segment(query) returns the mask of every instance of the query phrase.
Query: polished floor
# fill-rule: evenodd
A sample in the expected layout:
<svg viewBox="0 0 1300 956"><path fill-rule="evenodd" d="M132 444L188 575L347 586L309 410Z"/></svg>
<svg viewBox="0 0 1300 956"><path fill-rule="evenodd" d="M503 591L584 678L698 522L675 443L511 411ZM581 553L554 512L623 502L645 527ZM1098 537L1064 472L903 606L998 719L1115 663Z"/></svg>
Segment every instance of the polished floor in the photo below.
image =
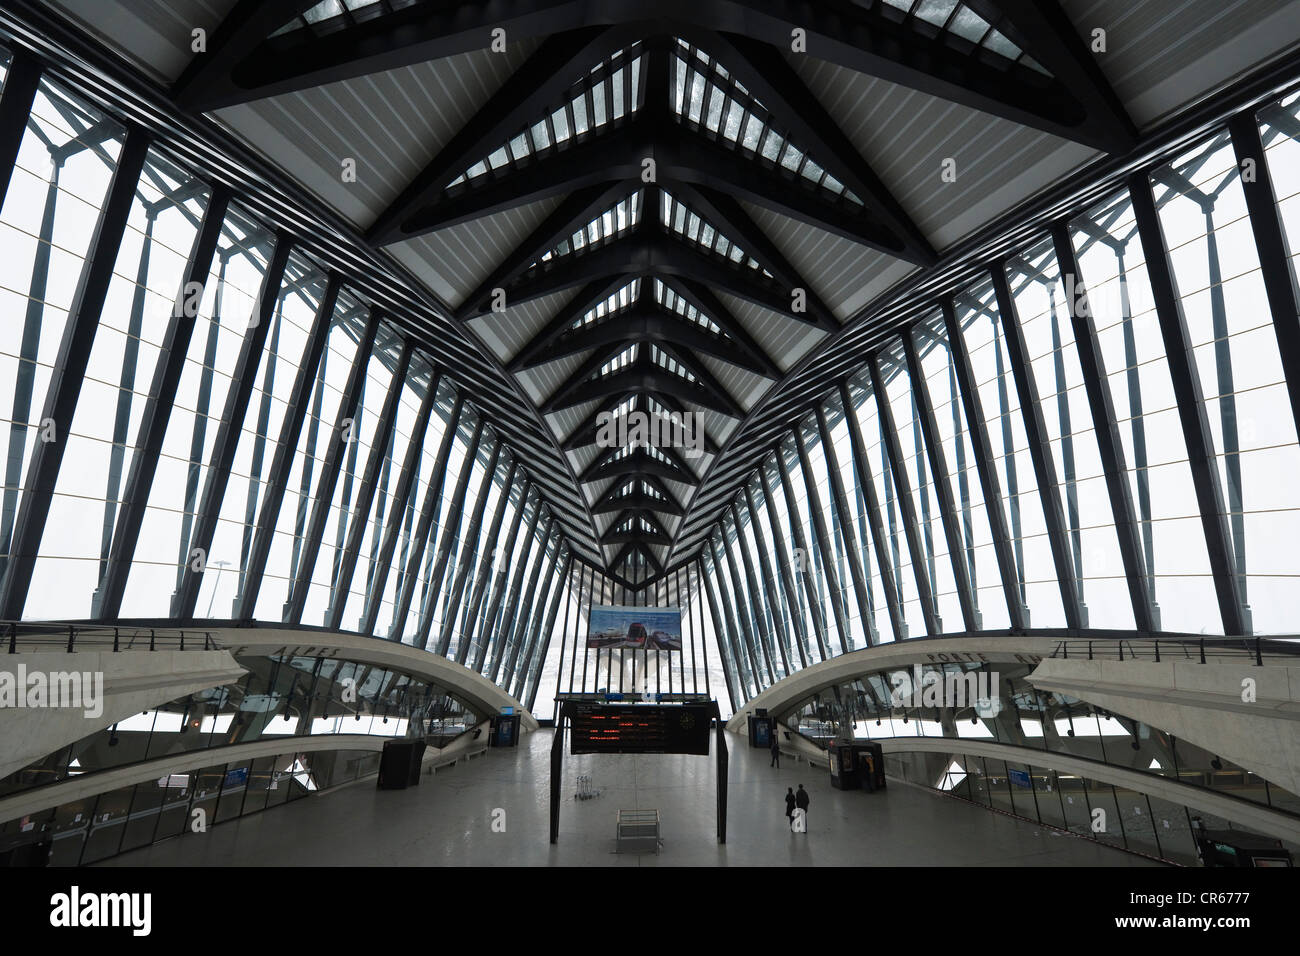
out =
<svg viewBox="0 0 1300 956"><path fill-rule="evenodd" d="M550 865L843 866L1146 866L1150 861L899 782L878 794L833 789L825 772L785 758L780 769L770 768L768 753L746 748L742 739L730 735L729 814L726 846L716 843L716 757L680 756L565 756L559 844L548 843L548 787L550 730L527 736L518 750L500 750L422 778L420 786L403 791L378 791L370 780L116 857L103 865L162 866L368 866ZM663 823L660 852L616 853L615 814L617 809L659 809ZM801 783L811 795L807 834L790 833L784 813L784 791ZM589 774L599 797L575 800L577 774Z"/></svg>

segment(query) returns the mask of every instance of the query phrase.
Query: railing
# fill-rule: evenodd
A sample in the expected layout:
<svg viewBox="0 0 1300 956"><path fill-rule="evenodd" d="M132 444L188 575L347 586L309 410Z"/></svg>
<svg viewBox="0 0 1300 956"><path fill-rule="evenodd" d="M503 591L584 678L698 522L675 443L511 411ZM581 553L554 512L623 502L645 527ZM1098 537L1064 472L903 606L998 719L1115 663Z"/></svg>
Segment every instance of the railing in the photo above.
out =
<svg viewBox="0 0 1300 956"><path fill-rule="evenodd" d="M136 650L220 650L223 646L206 630L131 626L120 626L48 621L32 622L2 621L0 625L0 633L9 654L16 654L20 648L29 649L61 648L70 654L79 649L118 652Z"/></svg>
<svg viewBox="0 0 1300 956"><path fill-rule="evenodd" d="M1192 661L1200 664L1248 658L1254 666L1263 666L1266 660L1291 663L1300 660L1300 639L1251 637L1190 638L1079 638L1058 641L1050 657L1058 659L1176 661Z"/></svg>

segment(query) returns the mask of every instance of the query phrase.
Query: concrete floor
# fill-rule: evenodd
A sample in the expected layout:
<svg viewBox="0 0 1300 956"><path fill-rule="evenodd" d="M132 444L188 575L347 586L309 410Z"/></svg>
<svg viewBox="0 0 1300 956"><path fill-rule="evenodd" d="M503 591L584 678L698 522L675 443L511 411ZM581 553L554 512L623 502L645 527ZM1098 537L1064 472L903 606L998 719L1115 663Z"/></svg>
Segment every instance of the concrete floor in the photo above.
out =
<svg viewBox="0 0 1300 956"><path fill-rule="evenodd" d="M716 844L716 757L673 755L565 756L560 838L555 847L548 843L548 777L550 730L526 736L518 750L491 750L487 755L423 778L420 786L403 791L377 791L372 778L330 793L215 826L205 834L189 834L104 861L107 866L339 865L430 866L487 865L521 866L926 865L957 866L1150 866L1151 861L1018 820L916 787L896 782L881 794L834 790L826 772L786 758L779 769L769 768L769 754L745 747L743 739L728 734L730 757L728 843ZM659 853L615 853L614 812L622 807L661 810L663 843ZM784 791L801 783L811 795L807 834L791 834L784 813ZM584 802L574 799L576 774L589 773L601 796ZM505 832L494 832L492 824L503 812Z"/></svg>

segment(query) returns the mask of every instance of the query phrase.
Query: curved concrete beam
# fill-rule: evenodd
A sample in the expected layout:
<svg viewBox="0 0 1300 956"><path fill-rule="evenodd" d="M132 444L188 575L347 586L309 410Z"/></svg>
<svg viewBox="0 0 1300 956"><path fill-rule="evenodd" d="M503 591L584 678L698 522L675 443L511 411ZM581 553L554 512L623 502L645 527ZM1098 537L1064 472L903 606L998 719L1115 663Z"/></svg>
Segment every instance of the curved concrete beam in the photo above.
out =
<svg viewBox="0 0 1300 956"><path fill-rule="evenodd" d="M964 661L1035 664L1052 653L1061 638L1004 635L951 637L891 642L852 652L820 662L786 677L749 701L727 722L727 729L737 733L747 732L747 718L758 708L766 709L770 715L781 715L806 698L826 687L845 682L863 674L896 667L906 668L916 664L933 664Z"/></svg>
<svg viewBox="0 0 1300 956"><path fill-rule="evenodd" d="M245 743L168 755L137 763L73 777L48 785L16 793L0 798L0 823L66 803L135 784L155 781L164 775L193 771L220 763L278 755L289 752L308 753L333 750L382 751L384 743L395 738L375 735L324 734L315 736L278 736ZM458 736L444 748L427 747L421 767L444 761L460 752L481 746L472 731L485 726L481 724Z"/></svg>
<svg viewBox="0 0 1300 956"><path fill-rule="evenodd" d="M0 779L70 744L126 718L196 692L238 680L245 672L227 650L126 650L115 653L110 650L87 650L84 644L74 654L63 651L26 651L0 656ZM80 684L90 683L90 696L98 700L92 707L18 707L8 696L27 687L16 687L22 677L24 686L37 674L47 682L62 683L57 675L75 674Z"/></svg>
<svg viewBox="0 0 1300 956"><path fill-rule="evenodd" d="M907 753L964 754L981 756L1046 768L1115 785L1204 811L1280 839L1300 844L1300 819L1259 804L1229 797L1214 791L1192 786L1167 778L1054 752L977 739L926 737L911 738L874 738L885 753Z"/></svg>
<svg viewBox="0 0 1300 956"><path fill-rule="evenodd" d="M1300 668L1269 660L1261 667L1246 658L1231 663L1163 660L1045 659L1026 679L1035 687L1076 697L1104 710L1138 720L1227 759L1294 793L1300 793Z"/></svg>
<svg viewBox="0 0 1300 956"><path fill-rule="evenodd" d="M484 717L500 714L502 707L513 707L515 713L522 715L521 732L532 732L540 725L521 703L485 677L463 665L431 652L403 644L365 636L333 632L269 627L205 629L207 633L236 655L270 655L333 656L389 668L439 684Z"/></svg>

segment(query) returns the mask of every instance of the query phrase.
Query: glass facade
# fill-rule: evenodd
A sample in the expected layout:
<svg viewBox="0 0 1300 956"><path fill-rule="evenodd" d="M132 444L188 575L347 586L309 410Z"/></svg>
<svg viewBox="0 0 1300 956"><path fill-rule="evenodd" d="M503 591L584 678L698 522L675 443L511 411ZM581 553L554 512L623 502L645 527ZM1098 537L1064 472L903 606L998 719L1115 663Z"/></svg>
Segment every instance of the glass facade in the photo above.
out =
<svg viewBox="0 0 1300 956"><path fill-rule="evenodd" d="M890 741L885 768L890 775L1103 842L1186 865L1198 862L1191 834L1193 817L1201 817L1209 829L1224 828L1228 822L1198 808L1194 790L1206 790L1234 801L1264 805L1290 815L1300 815L1300 797L1227 760L1143 722L1103 710L1070 695L1039 690L1026 680L1037 664L954 662L874 671L822 689L776 717L783 726L822 746L839 739ZM908 738L936 738L1012 745L1175 781L1190 788L1185 804L1173 804L1147 793L1029 763L959 752L907 751Z"/></svg>
<svg viewBox="0 0 1300 956"><path fill-rule="evenodd" d="M1298 253L1286 245L1287 272L1269 275L1256 248L1256 216L1292 242L1298 230L1300 97L1291 96L1250 116L1265 152L1244 183L1241 160L1250 134L1223 129L1029 237L929 304L864 355L861 368L828 390L723 509L699 551L717 621L736 638L722 661L741 700L820 660L887 641L946 634L1069 630L1107 635L1290 635L1299 629L1294 594L1300 575L1295 549L1297 435L1291 395L1300 391L1300 357L1279 325L1294 325L1294 314L1273 318L1266 286L1294 290ZM1268 176L1276 207L1248 209L1244 188ZM792 573L747 575L758 554Z"/></svg>
<svg viewBox="0 0 1300 956"><path fill-rule="evenodd" d="M137 158L122 127L48 81L42 81L23 129L17 162L0 213L0 291L9 319L0 324L0 379L9 387L2 426L10 439L0 506L0 584L7 618L25 621L214 620L331 628L422 647L472 667L531 704L541 686L561 567L576 566L554 515L526 466L446 370L346 283L259 222L233 196L219 195L152 144ZM111 264L101 303L77 292L86 274ZM512 529L509 549L494 530Z"/></svg>

